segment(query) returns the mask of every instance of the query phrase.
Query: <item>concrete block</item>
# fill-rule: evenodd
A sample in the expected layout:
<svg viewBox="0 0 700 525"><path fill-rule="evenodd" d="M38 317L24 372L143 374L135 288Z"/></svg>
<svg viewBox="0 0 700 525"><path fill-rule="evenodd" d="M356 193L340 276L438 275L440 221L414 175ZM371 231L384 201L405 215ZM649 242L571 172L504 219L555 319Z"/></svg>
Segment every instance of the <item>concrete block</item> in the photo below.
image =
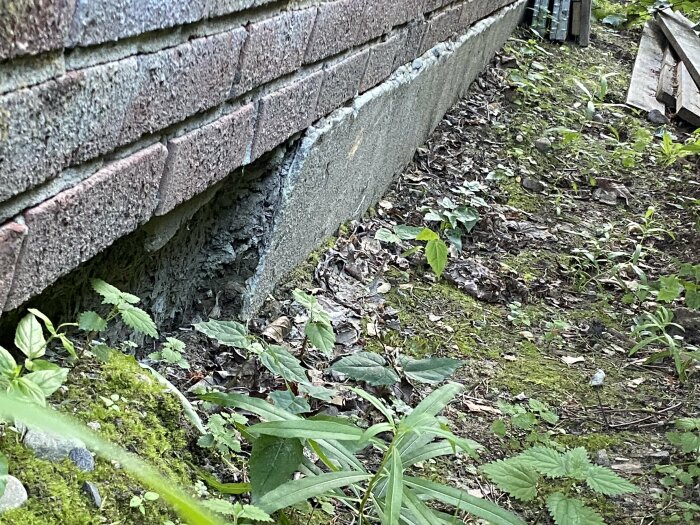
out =
<svg viewBox="0 0 700 525"><path fill-rule="evenodd" d="M358 43L362 43L380 36L390 30L396 17L396 5L403 3L396 0L370 0L366 2L358 36Z"/></svg>
<svg viewBox="0 0 700 525"><path fill-rule="evenodd" d="M256 131L251 154L251 160L257 159L265 152L274 148L295 133L304 129L310 125L317 116L316 106L323 78L323 71L318 71L284 88L265 96L260 100Z"/></svg>
<svg viewBox="0 0 700 525"><path fill-rule="evenodd" d="M121 39L152 31L181 25L203 19L207 12L207 0L78 0L67 44L71 47L78 46L88 46Z"/></svg>
<svg viewBox="0 0 700 525"><path fill-rule="evenodd" d="M245 92L254 87L296 70L301 65L313 26L316 13L316 7L299 11L289 11L277 16L251 25L247 28L248 36L241 52L240 75L236 75L238 82L233 89L232 94L237 95Z"/></svg>
<svg viewBox="0 0 700 525"><path fill-rule="evenodd" d="M72 14L75 7L75 0L29 0L17 1L5 0L0 5L0 61L22 55L35 54L46 51L61 49L69 29Z"/></svg>
<svg viewBox="0 0 700 525"><path fill-rule="evenodd" d="M461 4L449 8L436 14L429 20L427 29L423 38L419 55L421 55L436 44L447 40L459 29L460 23L460 18L463 6Z"/></svg>
<svg viewBox="0 0 700 525"><path fill-rule="evenodd" d="M399 33L402 43L397 51L393 67L395 69L403 65L411 62L421 54L420 52L422 39L428 24L423 20L413 20L401 29Z"/></svg>
<svg viewBox="0 0 700 525"><path fill-rule="evenodd" d="M134 230L152 216L157 204L158 188L168 150L163 145L156 144L124 159L112 163L78 185L25 212L24 219L29 230L16 265L13 283L6 305L7 310L18 307L29 298L39 293L60 277L109 246L118 238Z"/></svg>
<svg viewBox="0 0 700 525"><path fill-rule="evenodd" d="M0 112L4 121L4 140L0 141L0 202L54 177L65 167L93 158L114 148L118 143L124 115L138 85L138 67L135 57L73 72L28 89L22 89L0 97Z"/></svg>
<svg viewBox="0 0 700 525"><path fill-rule="evenodd" d="M168 141L168 157L160 188L160 200L156 215L162 215L170 211L181 203L195 196L225 177L235 169L242 165L253 137L253 121L254 109L251 103L230 114L200 128Z"/></svg>
<svg viewBox="0 0 700 525"><path fill-rule="evenodd" d="M375 86L387 78L393 70L394 61L399 45L403 41L395 34L386 40L373 46L371 52L364 75L360 84L359 92L363 92Z"/></svg>
<svg viewBox="0 0 700 525"><path fill-rule="evenodd" d="M443 6L444 2L444 0L425 0L424 2L423 9L424 13L429 13L438 9Z"/></svg>
<svg viewBox="0 0 700 525"><path fill-rule="evenodd" d="M317 115L322 116L328 114L353 97L358 91L360 81L362 78L366 67L370 51L369 49L365 49L325 69L324 78L317 105Z"/></svg>
<svg viewBox="0 0 700 525"><path fill-rule="evenodd" d="M422 17L424 0L396 0L393 2L394 8L391 25L396 26L402 25L412 20Z"/></svg>
<svg viewBox="0 0 700 525"><path fill-rule="evenodd" d="M16 263L19 256L23 240L27 232L27 227L16 222L10 222L0 226L0 314L1 314L11 287Z"/></svg>
<svg viewBox="0 0 700 525"><path fill-rule="evenodd" d="M138 56L139 81L138 92L127 109L120 138L122 144L130 142L144 134L156 131L198 112L212 108L227 99L237 66L239 55L246 33L243 28L193 40L187 43L156 53Z"/></svg>
<svg viewBox="0 0 700 525"><path fill-rule="evenodd" d="M506 10L484 22L455 43L440 44L433 53L426 54L419 68L401 68L387 81L355 99L353 107L340 109L308 130L288 161L283 172L282 202L276 207L267 247L253 277L249 280L242 315L248 317L259 307L280 279L297 265L344 221L361 216L367 208L379 199L393 179L410 161L416 148L421 145L453 102L475 77L484 64L473 60L478 50L481 58L490 57L505 42L520 19L527 1L521 0L516 7Z"/></svg>
<svg viewBox="0 0 700 525"><path fill-rule="evenodd" d="M208 0L208 6L207 13L208 17L212 18L226 15L254 7L258 7L272 2L277 0Z"/></svg>
<svg viewBox="0 0 700 525"><path fill-rule="evenodd" d="M306 53L304 63L311 63L336 54L351 47L357 43L359 30L361 29L364 0L338 0L328 3L324 3L319 6L315 24Z"/></svg>

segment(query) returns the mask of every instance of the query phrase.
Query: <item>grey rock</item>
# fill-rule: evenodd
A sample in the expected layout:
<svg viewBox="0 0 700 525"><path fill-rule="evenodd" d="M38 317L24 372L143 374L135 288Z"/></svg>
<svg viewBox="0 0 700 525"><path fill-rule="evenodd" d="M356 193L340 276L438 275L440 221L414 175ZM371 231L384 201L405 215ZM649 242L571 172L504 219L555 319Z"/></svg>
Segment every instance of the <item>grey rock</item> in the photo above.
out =
<svg viewBox="0 0 700 525"><path fill-rule="evenodd" d="M95 466L94 459L90 451L85 448L73 448L68 455L69 459L74 462L79 469L84 472L90 472L94 470Z"/></svg>
<svg viewBox="0 0 700 525"><path fill-rule="evenodd" d="M521 143L525 140L521 134L517 134L515 138L516 142Z"/></svg>
<svg viewBox="0 0 700 525"><path fill-rule="evenodd" d="M596 454L594 460L595 463L601 466L608 467L612 464L606 450L601 448Z"/></svg>
<svg viewBox="0 0 700 525"><path fill-rule="evenodd" d="M542 153L547 153L552 148L552 144L551 142L548 138L544 137L536 140L534 144L535 148Z"/></svg>
<svg viewBox="0 0 700 525"><path fill-rule="evenodd" d="M101 508L102 504L102 498L99 491L97 486L93 483L89 481L85 481L82 486L82 490L88 495L93 503L97 508Z"/></svg>
<svg viewBox="0 0 700 525"><path fill-rule="evenodd" d="M76 439L69 439L31 429L27 429L23 441L28 448L32 449L38 458L53 461L59 461L67 457L71 451L76 448L85 448L84 443Z"/></svg>
<svg viewBox="0 0 700 525"><path fill-rule="evenodd" d="M537 192L541 192L545 189L545 185L537 179L530 177L526 176L522 178L521 184L524 188L530 191Z"/></svg>
<svg viewBox="0 0 700 525"><path fill-rule="evenodd" d="M670 120L665 114L658 110L655 109L648 112L647 116L647 120L654 124L658 124L660 125L665 124L669 124Z"/></svg>
<svg viewBox="0 0 700 525"><path fill-rule="evenodd" d="M420 69L423 65L424 63L422 59L418 58L414 60L413 59L412 66L414 70L416 70Z"/></svg>
<svg viewBox="0 0 700 525"><path fill-rule="evenodd" d="M598 123L604 123L605 121L604 117L599 113L595 113L592 118L592 120Z"/></svg>
<svg viewBox="0 0 700 525"><path fill-rule="evenodd" d="M0 514L6 511L21 507L28 499L27 491L21 482L15 476L8 475L6 479L6 485L5 490L0 500Z"/></svg>

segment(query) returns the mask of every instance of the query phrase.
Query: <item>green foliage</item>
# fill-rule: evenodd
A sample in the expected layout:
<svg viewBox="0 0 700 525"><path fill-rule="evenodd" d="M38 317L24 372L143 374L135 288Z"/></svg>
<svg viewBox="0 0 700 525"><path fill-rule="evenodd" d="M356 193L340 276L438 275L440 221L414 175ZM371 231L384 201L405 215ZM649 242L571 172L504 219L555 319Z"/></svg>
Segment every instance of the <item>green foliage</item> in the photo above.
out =
<svg viewBox="0 0 700 525"><path fill-rule="evenodd" d="M527 405L506 403L500 400L497 405L499 409L507 418L496 419L491 426L492 431L501 438L507 437L509 426L512 433L509 441L512 448L521 448L526 444L540 443L552 446L551 436L555 433L548 427L556 424L559 420L558 415L544 402L530 398ZM526 436L522 441L515 439L516 433Z"/></svg>
<svg viewBox="0 0 700 525"><path fill-rule="evenodd" d="M203 502L204 506L215 513L224 515L228 518L232 520L233 525L238 525L241 520L256 522L273 522L272 518L265 512L261 509L252 505L242 504L238 502L234 503L225 500L217 499L210 499Z"/></svg>
<svg viewBox="0 0 700 525"><path fill-rule="evenodd" d="M0 451L0 499L4 493L7 481L8 471L9 466L7 457L2 453Z"/></svg>
<svg viewBox="0 0 700 525"><path fill-rule="evenodd" d="M668 132L664 132L660 148L660 152L663 165L667 167L676 163L681 159L691 155L696 155L700 153L700 134L695 133L690 139L684 143L680 143L674 142L672 135Z"/></svg>
<svg viewBox="0 0 700 525"><path fill-rule="evenodd" d="M332 355L336 339L332 324L329 316L319 304L315 297L305 293L298 289L293 290L293 296L296 301L305 308L309 317L304 330L306 339L316 348L328 356Z"/></svg>
<svg viewBox="0 0 700 525"><path fill-rule="evenodd" d="M189 369L190 365L183 355L186 348L185 343L174 337L167 337L160 351L150 353L148 357L154 361L161 362L172 365L176 365L183 369Z"/></svg>
<svg viewBox="0 0 700 525"><path fill-rule="evenodd" d="M592 464L585 449L579 447L564 453L549 447L539 445L528 449L514 457L490 463L482 467L483 473L500 488L515 498L525 502L537 501L544 504L557 525L592 524L604 524L602 517L594 510L584 504L578 496L583 489L583 482L592 493L610 496L639 492L635 486L609 469Z"/></svg>
<svg viewBox="0 0 700 525"><path fill-rule="evenodd" d="M113 306L105 318L100 317L96 312L86 312L81 315L79 324L83 330L90 332L100 332L108 325L109 321L119 317L123 323L138 333L155 338L159 337L157 327L147 312L135 306L141 301L137 296L124 292L100 279L94 279L90 282L95 292L102 296L104 304Z"/></svg>
<svg viewBox="0 0 700 525"><path fill-rule="evenodd" d="M241 451L240 437L235 427L236 423L242 425L248 421L243 415L222 413L212 415L207 422L207 432L198 438L197 444L204 448L214 448L220 452L225 458L230 458L232 454Z"/></svg>
<svg viewBox="0 0 700 525"><path fill-rule="evenodd" d="M132 497L130 501L129 506L138 510L141 514L145 516L146 512L145 505L149 502L157 501L161 497L158 493L150 491L146 491L141 497L137 495Z"/></svg>

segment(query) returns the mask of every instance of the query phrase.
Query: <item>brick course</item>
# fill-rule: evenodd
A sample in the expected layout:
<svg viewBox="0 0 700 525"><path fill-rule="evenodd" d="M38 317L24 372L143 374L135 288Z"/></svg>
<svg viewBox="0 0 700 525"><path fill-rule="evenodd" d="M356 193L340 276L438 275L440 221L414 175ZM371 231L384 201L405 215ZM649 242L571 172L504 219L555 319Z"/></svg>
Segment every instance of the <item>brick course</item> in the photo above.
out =
<svg viewBox="0 0 700 525"><path fill-rule="evenodd" d="M322 86L317 105L317 115L323 116L328 114L340 106L355 95L359 88L359 84L365 70L370 51L366 49L351 56L333 65L326 69Z"/></svg>
<svg viewBox="0 0 700 525"><path fill-rule="evenodd" d="M0 5L0 61L5 59L28 54L33 54L62 48L64 40L68 33L76 0L32 0L16 1L4 0Z"/></svg>
<svg viewBox="0 0 700 525"><path fill-rule="evenodd" d="M360 91L363 92L378 84L387 78L393 70L393 65L399 45L403 42L398 35L394 35L386 40L373 46L364 75L360 84Z"/></svg>
<svg viewBox="0 0 700 525"><path fill-rule="evenodd" d="M118 238L134 230L151 217L157 205L158 187L163 170L167 151L163 145L156 144L138 152L128 158L114 162L74 187L25 212L24 217L28 231L21 253L16 265L13 284L6 303L6 309L14 308L40 292L60 277L109 246Z"/></svg>
<svg viewBox="0 0 700 525"><path fill-rule="evenodd" d="M363 19L363 8L364 0L340 0L332 2L320 4L312 35L306 52L305 63L311 63L336 54L349 48L357 42Z"/></svg>
<svg viewBox="0 0 700 525"><path fill-rule="evenodd" d="M424 53L438 43L447 40L456 32L460 25L460 18L463 6L461 4L449 8L436 14L429 20L427 28L422 41L420 54Z"/></svg>

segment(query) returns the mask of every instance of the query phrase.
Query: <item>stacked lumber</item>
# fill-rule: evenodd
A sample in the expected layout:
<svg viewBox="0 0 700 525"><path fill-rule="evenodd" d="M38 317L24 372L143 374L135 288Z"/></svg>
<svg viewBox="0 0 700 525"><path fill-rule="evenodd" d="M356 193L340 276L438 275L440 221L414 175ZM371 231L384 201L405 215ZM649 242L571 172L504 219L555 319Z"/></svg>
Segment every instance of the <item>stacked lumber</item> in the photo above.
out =
<svg viewBox="0 0 700 525"><path fill-rule="evenodd" d="M695 127L700 127L700 37L694 29L694 24L680 13L669 9L657 11L654 20L648 21L643 30L627 97L627 105L652 113L664 115L669 113Z"/></svg>
<svg viewBox="0 0 700 525"><path fill-rule="evenodd" d="M568 39L575 40L582 46L589 46L590 36L592 0L530 0L530 24L533 30L543 37L553 41L564 41Z"/></svg>

